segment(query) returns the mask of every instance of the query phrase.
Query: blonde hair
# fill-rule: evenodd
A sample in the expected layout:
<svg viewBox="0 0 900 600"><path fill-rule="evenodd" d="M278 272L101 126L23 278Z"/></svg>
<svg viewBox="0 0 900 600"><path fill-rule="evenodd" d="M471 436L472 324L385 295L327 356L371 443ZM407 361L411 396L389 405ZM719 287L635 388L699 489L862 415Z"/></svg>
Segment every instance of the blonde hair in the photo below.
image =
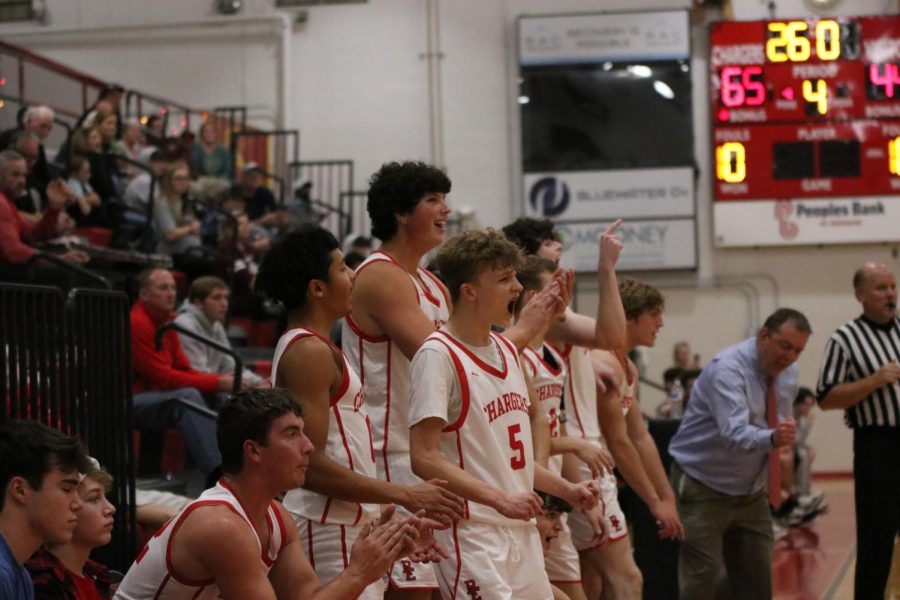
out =
<svg viewBox="0 0 900 600"><path fill-rule="evenodd" d="M458 301L461 284L473 282L482 272L492 269L519 268L524 260L521 250L506 238L502 232L488 228L481 230L469 230L447 241L436 257L435 261L440 275L446 283L453 302Z"/></svg>

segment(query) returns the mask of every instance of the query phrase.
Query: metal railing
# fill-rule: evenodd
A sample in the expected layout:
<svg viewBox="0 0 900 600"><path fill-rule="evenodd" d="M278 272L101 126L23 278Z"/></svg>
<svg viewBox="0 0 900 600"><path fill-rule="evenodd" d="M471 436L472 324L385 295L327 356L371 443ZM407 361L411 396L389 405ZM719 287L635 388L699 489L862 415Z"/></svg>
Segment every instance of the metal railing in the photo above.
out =
<svg viewBox="0 0 900 600"><path fill-rule="evenodd" d="M95 551L94 558L113 568L124 570L129 566L135 551L134 490L132 432L132 413L129 303L124 293L105 290L72 290L65 299L59 288L12 284L0 284L0 392L4 401L0 407L0 418L34 419L70 435L78 435L91 453L114 478L110 499L118 508L112 542Z"/></svg>
<svg viewBox="0 0 900 600"><path fill-rule="evenodd" d="M241 381L243 370L243 361L239 354L231 348L188 329L173 321L169 321L158 328L155 337L155 347L157 351L162 350L163 338L165 334L168 330L174 330L180 334L185 335L221 352L227 354L233 358L235 362L233 383L232 388L232 394L236 394L241 389Z"/></svg>

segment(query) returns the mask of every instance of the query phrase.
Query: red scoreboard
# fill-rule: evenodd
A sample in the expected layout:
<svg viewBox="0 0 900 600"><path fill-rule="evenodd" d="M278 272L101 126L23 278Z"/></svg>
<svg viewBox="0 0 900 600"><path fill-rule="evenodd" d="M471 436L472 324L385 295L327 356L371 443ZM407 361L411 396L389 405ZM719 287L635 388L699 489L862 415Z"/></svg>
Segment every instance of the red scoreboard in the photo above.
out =
<svg viewBox="0 0 900 600"><path fill-rule="evenodd" d="M900 195L900 16L716 23L710 29L710 94L715 171L714 197L717 201L774 200Z"/></svg>

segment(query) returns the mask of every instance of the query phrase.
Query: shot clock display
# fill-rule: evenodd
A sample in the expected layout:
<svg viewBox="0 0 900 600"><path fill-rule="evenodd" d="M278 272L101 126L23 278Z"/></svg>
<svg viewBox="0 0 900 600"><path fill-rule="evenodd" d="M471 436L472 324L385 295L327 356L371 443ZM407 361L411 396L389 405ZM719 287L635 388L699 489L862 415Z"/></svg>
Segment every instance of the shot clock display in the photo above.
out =
<svg viewBox="0 0 900 600"><path fill-rule="evenodd" d="M772 200L900 195L900 16L718 23L710 29L710 93L715 170L715 200Z"/></svg>

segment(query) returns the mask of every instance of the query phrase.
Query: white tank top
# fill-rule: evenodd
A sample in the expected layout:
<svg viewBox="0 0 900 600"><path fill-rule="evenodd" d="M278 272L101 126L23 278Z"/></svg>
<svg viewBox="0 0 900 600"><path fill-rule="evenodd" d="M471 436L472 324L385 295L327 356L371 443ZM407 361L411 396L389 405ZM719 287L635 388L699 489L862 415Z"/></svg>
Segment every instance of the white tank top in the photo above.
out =
<svg viewBox="0 0 900 600"><path fill-rule="evenodd" d="M534 472L533 448L528 410L529 402L527 389L516 351L511 342L499 335L491 333L491 341L496 347L501 363L499 369L486 363L445 330L441 329L427 338L423 346L433 348L450 357L460 384L461 408L458 418L443 429L440 446L442 455L475 477L509 493L521 493L533 490ZM474 521L506 526L527 526L530 522L507 518L492 508L478 503L466 501L466 517Z"/></svg>
<svg viewBox="0 0 900 600"><path fill-rule="evenodd" d="M530 377L541 408L549 422L551 438L558 438L560 434L560 418L562 418L562 406L563 392L567 374L563 357L548 344L543 344L540 349L525 348L521 355L523 368ZM555 474L561 474L563 459L562 454L550 455L548 468ZM544 359L544 352L549 353L556 362L556 368Z"/></svg>
<svg viewBox="0 0 900 600"><path fill-rule="evenodd" d="M260 564L267 574L276 561L286 537L285 528L279 508L274 501L270 503L265 517L269 536L268 548L263 549L259 536L252 524L240 500L224 480L220 480L216 486L205 491L199 498L185 506L180 512L157 531L137 557L117 590L115 598L125 600L213 600L221 597L214 580L192 580L179 575L177 567L171 560L171 546L174 535L187 517L196 509L206 506L225 505L241 517L255 534L260 551Z"/></svg>
<svg viewBox="0 0 900 600"><path fill-rule="evenodd" d="M376 478L375 457L369 423L369 418L363 404L360 380L352 369L343 353L327 339L312 331L302 328L294 328L282 335L276 346L272 367L271 381L274 386L278 367L281 358L294 342L307 337L316 337L331 348L343 360L343 378L339 389L330 399L329 429L325 451L329 458L347 468L367 477ZM282 503L293 513L322 524L358 525L374 518L378 512L378 506L335 499L301 488L288 491Z"/></svg>
<svg viewBox="0 0 900 600"><path fill-rule="evenodd" d="M580 437L603 444L597 413L596 388L589 350L583 347L566 344L562 350L556 349L564 358L568 374L566 385L567 430L569 435L573 437Z"/></svg>
<svg viewBox="0 0 900 600"><path fill-rule="evenodd" d="M351 365L358 374L362 383L365 404L371 418L372 432L376 457L380 461L386 480L391 480L387 457L390 452L409 454L409 428L408 415L410 362L402 352L386 335L376 336L365 333L348 314L345 320L342 331L342 346ZM449 317L449 299L443 286L434 275L420 268L417 277L409 276L416 289L418 304L423 313L437 328L444 324ZM384 252L375 251L356 270L357 275L374 262L387 262L402 268L396 260Z"/></svg>

